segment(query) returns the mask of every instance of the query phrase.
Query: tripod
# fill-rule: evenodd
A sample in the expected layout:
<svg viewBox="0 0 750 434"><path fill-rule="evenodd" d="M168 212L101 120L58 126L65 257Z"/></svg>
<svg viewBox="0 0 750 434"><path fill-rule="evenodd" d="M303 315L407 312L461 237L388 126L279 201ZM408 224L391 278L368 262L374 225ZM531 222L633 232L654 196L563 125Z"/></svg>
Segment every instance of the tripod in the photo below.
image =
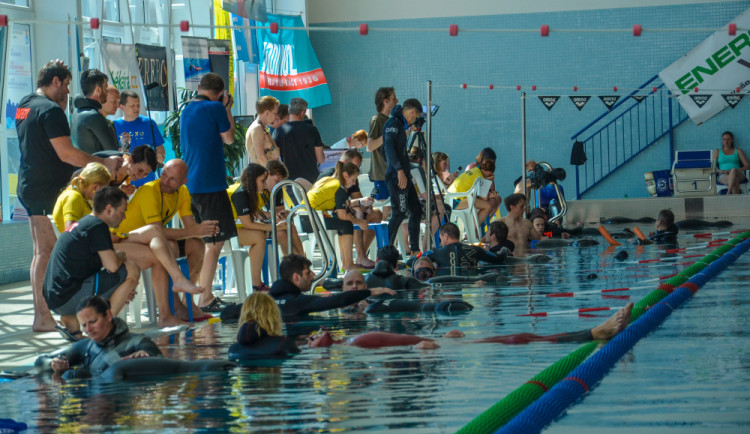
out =
<svg viewBox="0 0 750 434"><path fill-rule="evenodd" d="M415 145L423 157L427 166L425 170L425 181L426 201L425 220L427 228L429 242L428 245L432 247L432 231L431 225L432 209L431 205L433 198L439 195L441 201L447 214L447 209L442 191L438 188L437 195L433 189L439 185L437 181L437 175L431 166L432 162L431 155L427 155L427 146L423 131L418 127L412 136L407 148L410 152ZM438 218L438 228L442 225L442 221Z"/></svg>

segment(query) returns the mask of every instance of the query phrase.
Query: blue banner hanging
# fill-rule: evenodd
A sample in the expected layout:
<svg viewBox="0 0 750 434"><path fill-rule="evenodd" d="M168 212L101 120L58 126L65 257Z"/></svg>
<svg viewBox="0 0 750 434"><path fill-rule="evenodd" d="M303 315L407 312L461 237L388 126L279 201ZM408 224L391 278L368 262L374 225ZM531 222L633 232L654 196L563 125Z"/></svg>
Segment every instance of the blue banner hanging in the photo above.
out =
<svg viewBox="0 0 750 434"><path fill-rule="evenodd" d="M258 29L257 34L259 61L259 84L261 96L269 95L277 98L282 103L288 104L289 100L294 97L299 97L306 100L310 109L331 103L331 96L327 82L311 43L307 34L304 30L290 30L282 27L305 27L300 16L292 16L268 14L269 23L257 24L269 27L271 21L277 23L279 27L277 34L271 33L270 29Z"/></svg>

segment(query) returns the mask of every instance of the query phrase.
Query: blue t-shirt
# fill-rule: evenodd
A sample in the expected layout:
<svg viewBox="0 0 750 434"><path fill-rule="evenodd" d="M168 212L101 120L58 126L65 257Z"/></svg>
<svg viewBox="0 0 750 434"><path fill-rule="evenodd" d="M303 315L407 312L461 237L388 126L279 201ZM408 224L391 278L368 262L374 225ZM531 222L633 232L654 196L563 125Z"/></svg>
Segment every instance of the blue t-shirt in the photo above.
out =
<svg viewBox="0 0 750 434"><path fill-rule="evenodd" d="M224 105L218 101L194 100L187 105L182 112L180 124L180 139L183 158L188 166L187 187L191 194L213 193L227 189L225 161L223 146L223 141L220 134L227 131L231 128Z"/></svg>
<svg viewBox="0 0 750 434"><path fill-rule="evenodd" d="M550 202L554 199L557 199L557 192L556 192L553 184L548 184L540 189L539 190L539 195L540 207L545 208L549 207ZM559 190L560 194L564 196L564 190L562 186L558 185Z"/></svg>
<svg viewBox="0 0 750 434"><path fill-rule="evenodd" d="M139 116L135 121L126 121L122 118L113 121L118 140L121 134L126 132L130 134L131 140L129 151L132 152L135 147L145 145L149 145L155 148L164 144L164 140L156 123L148 118L143 116ZM153 145L151 128L149 120L153 127Z"/></svg>

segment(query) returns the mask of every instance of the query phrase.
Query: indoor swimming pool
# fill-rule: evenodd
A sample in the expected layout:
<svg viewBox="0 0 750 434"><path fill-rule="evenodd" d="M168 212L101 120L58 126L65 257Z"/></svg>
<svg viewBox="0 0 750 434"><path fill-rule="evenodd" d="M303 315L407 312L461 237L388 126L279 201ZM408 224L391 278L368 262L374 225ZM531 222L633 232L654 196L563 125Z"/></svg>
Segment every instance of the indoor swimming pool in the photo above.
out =
<svg viewBox="0 0 750 434"><path fill-rule="evenodd" d="M582 345L573 343L536 343L525 345L470 343L476 338L519 333L553 334L593 328L630 301L637 302L666 279L712 251L745 225L716 229L710 238L692 236L707 230L682 231L679 239L682 250L674 252L661 246L636 247L624 239L622 246L565 247L540 251L552 257L551 263L499 267L508 278L492 285L447 285L410 295L417 300L460 298L476 307L466 314L317 315L286 326L289 334L307 334L324 325L338 337L350 337L372 329L434 337L441 347L435 350L418 350L407 347L367 349L338 345L328 348L306 349L292 359L257 362L227 372L172 376L155 381L107 384L78 380L62 384L30 377L0 384L0 392L8 398L0 410L0 417L28 423L30 431L189 431L276 432L387 431L417 433L454 432L554 362ZM548 428L546 432L747 432L750 428L750 339L747 331L750 324L750 254L745 254L701 289L655 331L635 345L588 395ZM197 359L226 357L229 345L235 341L237 324L215 323L158 339L158 343L167 357ZM467 336L458 340L440 337L452 328L462 330ZM614 257L623 250L629 254L623 261ZM577 309L601 308L582 315ZM572 291L569 297L549 296ZM611 225L611 233L626 225Z"/></svg>

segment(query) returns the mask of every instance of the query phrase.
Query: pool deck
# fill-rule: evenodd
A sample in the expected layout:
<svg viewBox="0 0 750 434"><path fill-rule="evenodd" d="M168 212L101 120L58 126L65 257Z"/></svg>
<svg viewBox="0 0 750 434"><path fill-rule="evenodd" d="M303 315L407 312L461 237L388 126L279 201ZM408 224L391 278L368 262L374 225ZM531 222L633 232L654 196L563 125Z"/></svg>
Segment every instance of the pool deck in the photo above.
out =
<svg viewBox="0 0 750 434"><path fill-rule="evenodd" d="M34 316L30 281L23 281L0 286L0 371L14 372L25 372L32 366L38 355L52 352L64 348L70 344L60 336L59 332L51 332L37 333L32 331L31 326ZM128 319L130 330L142 333L153 332L159 330L154 326L149 325L147 318L143 317L142 328L135 328L130 317ZM208 325L208 321L194 324L198 328ZM222 294L222 298L231 299L231 296L225 298Z"/></svg>

